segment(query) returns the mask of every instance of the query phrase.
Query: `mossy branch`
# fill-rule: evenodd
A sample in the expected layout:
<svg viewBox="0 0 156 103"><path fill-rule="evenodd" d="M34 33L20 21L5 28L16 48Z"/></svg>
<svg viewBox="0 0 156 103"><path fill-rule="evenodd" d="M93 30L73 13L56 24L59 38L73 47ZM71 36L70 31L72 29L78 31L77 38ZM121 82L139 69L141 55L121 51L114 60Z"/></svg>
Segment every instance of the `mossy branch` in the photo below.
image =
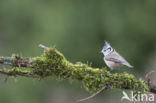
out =
<svg viewBox="0 0 156 103"><path fill-rule="evenodd" d="M41 45L39 46L44 49L44 53L41 56L32 58L24 58L17 56L13 55L12 57L1 57L0 60L0 64L6 65L10 65L12 67L9 69L4 69L4 68L0 70L0 73L10 76L22 76L34 78L44 78L50 76L56 77L62 79L70 78L71 79L76 79L82 81L83 84L86 90L92 93L99 91L101 88L105 87L105 89L111 89L115 88L122 89L127 89L132 90L138 92L151 92L156 93L155 90L156 90L149 82L147 83L143 80L137 80L134 75L126 73L122 73L120 74L116 73L112 74L108 72L106 68L93 68L87 64L84 64L80 62L78 62L75 64L72 63L67 60L66 59L59 51L54 48L49 48L45 46Z"/></svg>

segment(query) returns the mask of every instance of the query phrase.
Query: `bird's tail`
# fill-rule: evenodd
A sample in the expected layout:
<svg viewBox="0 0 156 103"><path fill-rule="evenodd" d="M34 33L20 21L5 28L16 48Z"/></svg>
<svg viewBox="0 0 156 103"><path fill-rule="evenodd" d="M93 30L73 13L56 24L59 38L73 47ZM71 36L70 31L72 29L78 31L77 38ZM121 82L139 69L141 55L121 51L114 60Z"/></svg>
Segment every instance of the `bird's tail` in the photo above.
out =
<svg viewBox="0 0 156 103"><path fill-rule="evenodd" d="M129 67L129 68L133 68L133 66L127 62L128 63L123 64L125 65Z"/></svg>

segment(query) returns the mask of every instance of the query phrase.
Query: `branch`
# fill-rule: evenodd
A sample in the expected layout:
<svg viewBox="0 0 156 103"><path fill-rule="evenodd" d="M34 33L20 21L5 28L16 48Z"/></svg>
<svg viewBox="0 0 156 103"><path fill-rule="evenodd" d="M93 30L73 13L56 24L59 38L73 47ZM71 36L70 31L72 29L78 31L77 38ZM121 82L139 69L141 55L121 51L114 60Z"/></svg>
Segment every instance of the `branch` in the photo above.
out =
<svg viewBox="0 0 156 103"><path fill-rule="evenodd" d="M111 89L115 88L122 89L127 89L132 90L136 92L149 92L156 93L156 87L146 81L142 80L137 80L134 75L126 73L120 73L122 74L115 73L111 74L106 68L94 68L88 65L89 64L84 64L80 62L78 62L74 64L68 61L57 49L53 48L49 48L43 45L38 46L43 49L44 49L44 53L41 56L32 58L26 58L20 57L15 55L11 57L0 57L0 64L5 65L9 65L11 69L1 69L0 72L2 74L10 76L22 76L34 78L44 78L49 76L56 77L60 79L67 79L67 78L80 80L83 84L85 89L91 93L95 93L100 90L104 87L107 87L107 89Z"/></svg>
<svg viewBox="0 0 156 103"><path fill-rule="evenodd" d="M26 71L27 72L21 71L23 72L19 71L15 71L17 70L15 68L14 70L8 71L7 72L2 70L0 70L0 73L8 76L22 76L34 78L38 78L39 76L33 74Z"/></svg>

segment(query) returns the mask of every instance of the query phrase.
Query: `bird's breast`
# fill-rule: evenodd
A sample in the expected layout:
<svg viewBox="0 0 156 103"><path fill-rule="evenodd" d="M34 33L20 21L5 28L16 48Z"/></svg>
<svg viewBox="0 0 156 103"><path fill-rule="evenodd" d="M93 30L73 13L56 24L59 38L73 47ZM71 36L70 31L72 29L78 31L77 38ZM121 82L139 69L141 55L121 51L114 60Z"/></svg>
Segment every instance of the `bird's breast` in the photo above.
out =
<svg viewBox="0 0 156 103"><path fill-rule="evenodd" d="M104 59L105 62L108 67L112 69L117 68L119 68L121 65L121 63L111 62L113 61L108 61Z"/></svg>

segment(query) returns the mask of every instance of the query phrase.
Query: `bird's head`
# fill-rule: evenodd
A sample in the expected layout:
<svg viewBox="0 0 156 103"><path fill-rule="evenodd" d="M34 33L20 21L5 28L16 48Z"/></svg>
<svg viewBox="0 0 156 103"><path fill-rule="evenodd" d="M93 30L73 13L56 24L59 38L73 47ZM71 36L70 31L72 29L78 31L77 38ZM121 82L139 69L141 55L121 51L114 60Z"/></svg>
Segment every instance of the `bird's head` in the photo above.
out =
<svg viewBox="0 0 156 103"><path fill-rule="evenodd" d="M107 41L105 41L104 46L101 52L101 54L102 52L104 56L105 56L114 51L114 50Z"/></svg>

